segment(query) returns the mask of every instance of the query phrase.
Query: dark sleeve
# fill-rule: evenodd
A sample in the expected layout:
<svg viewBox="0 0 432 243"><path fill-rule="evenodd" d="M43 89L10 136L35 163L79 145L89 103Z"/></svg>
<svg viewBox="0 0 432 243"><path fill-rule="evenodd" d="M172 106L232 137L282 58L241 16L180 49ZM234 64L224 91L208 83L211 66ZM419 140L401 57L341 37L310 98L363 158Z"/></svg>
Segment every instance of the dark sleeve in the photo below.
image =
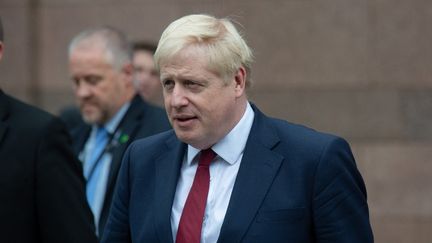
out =
<svg viewBox="0 0 432 243"><path fill-rule="evenodd" d="M368 243L373 242L373 236L369 220L368 208L366 198L366 189L362 178L357 168L349 146L343 139L336 139L327 146L323 152L315 172L314 199L313 203L314 217L314 226L317 242L348 243Z"/></svg>
<svg viewBox="0 0 432 243"><path fill-rule="evenodd" d="M81 165L73 154L70 145L70 139L62 122L58 118L53 118L41 132L42 136L37 150L36 175L36 201L38 225L39 225L41 242L51 243L56 243L60 242L65 243L87 243L97 242L93 221L93 217L86 200L85 193L85 185L82 173Z"/></svg>
<svg viewBox="0 0 432 243"><path fill-rule="evenodd" d="M131 242L130 228L129 221L129 203L130 193L129 180L130 152L134 144L133 142L126 151L123 159L117 180L110 211L108 218L107 225L106 225L101 243L126 243Z"/></svg>

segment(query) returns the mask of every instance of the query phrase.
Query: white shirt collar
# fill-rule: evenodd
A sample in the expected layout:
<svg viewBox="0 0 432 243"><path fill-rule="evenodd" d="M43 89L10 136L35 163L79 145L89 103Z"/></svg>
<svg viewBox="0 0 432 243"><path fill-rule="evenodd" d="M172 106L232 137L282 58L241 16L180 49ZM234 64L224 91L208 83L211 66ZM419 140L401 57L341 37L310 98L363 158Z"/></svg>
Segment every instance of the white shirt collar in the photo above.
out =
<svg viewBox="0 0 432 243"><path fill-rule="evenodd" d="M253 123L254 117L254 112L249 103L247 103L246 110L242 117L235 127L224 137L218 142L212 146L213 151L225 161L230 164L234 164L239 158L242 154L246 145L247 140ZM200 151L200 150L188 145L187 162L190 166L193 160Z"/></svg>

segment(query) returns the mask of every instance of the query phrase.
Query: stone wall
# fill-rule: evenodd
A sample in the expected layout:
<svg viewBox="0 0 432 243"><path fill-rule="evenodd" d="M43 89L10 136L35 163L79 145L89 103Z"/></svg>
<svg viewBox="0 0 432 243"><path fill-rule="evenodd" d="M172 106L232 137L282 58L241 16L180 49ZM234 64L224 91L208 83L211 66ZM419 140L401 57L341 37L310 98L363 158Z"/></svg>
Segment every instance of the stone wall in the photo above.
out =
<svg viewBox="0 0 432 243"><path fill-rule="evenodd" d="M164 28L173 20L187 14L204 12L219 16L231 16L244 27L244 35L255 52L256 61L253 67L254 86L249 93L251 100L268 114L343 136L350 142L367 185L371 215L376 242L409 243L432 242L432 47L432 32L430 26L432 19L432 2L424 0L269 0L265 1L255 0L91 0L0 0L0 10L6 30L6 51L0 67L0 85L8 92L38 106L55 113L62 107L73 102L71 83L68 76L66 50L69 40L81 30L88 27L108 24L123 29L133 41L140 39L157 41Z"/></svg>

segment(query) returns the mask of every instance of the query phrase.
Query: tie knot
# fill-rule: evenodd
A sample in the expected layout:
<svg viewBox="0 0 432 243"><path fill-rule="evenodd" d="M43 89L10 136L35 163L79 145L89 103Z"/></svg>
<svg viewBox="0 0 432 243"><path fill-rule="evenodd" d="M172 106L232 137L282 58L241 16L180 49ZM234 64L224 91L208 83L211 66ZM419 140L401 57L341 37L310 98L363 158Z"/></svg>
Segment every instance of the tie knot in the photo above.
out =
<svg viewBox="0 0 432 243"><path fill-rule="evenodd" d="M201 152L199 162L199 166L209 166L212 160L216 157L216 153L210 148L209 149L203 150Z"/></svg>

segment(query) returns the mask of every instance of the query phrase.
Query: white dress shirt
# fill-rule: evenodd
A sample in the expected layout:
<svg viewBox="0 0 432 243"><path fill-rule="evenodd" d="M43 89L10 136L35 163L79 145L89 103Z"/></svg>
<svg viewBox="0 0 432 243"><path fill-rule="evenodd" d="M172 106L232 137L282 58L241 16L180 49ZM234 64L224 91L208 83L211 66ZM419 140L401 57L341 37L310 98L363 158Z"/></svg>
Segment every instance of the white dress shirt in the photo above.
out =
<svg viewBox="0 0 432 243"><path fill-rule="evenodd" d="M217 242L229 202L241 161L243 153L252 125L254 117L254 112L248 102L244 115L234 128L228 134L212 147L217 156L210 165L210 184L202 228L201 243L210 243ZM174 199L171 217L171 223L173 239L175 240L182 211L194 179L198 162L197 154L201 151L189 145L183 161Z"/></svg>

